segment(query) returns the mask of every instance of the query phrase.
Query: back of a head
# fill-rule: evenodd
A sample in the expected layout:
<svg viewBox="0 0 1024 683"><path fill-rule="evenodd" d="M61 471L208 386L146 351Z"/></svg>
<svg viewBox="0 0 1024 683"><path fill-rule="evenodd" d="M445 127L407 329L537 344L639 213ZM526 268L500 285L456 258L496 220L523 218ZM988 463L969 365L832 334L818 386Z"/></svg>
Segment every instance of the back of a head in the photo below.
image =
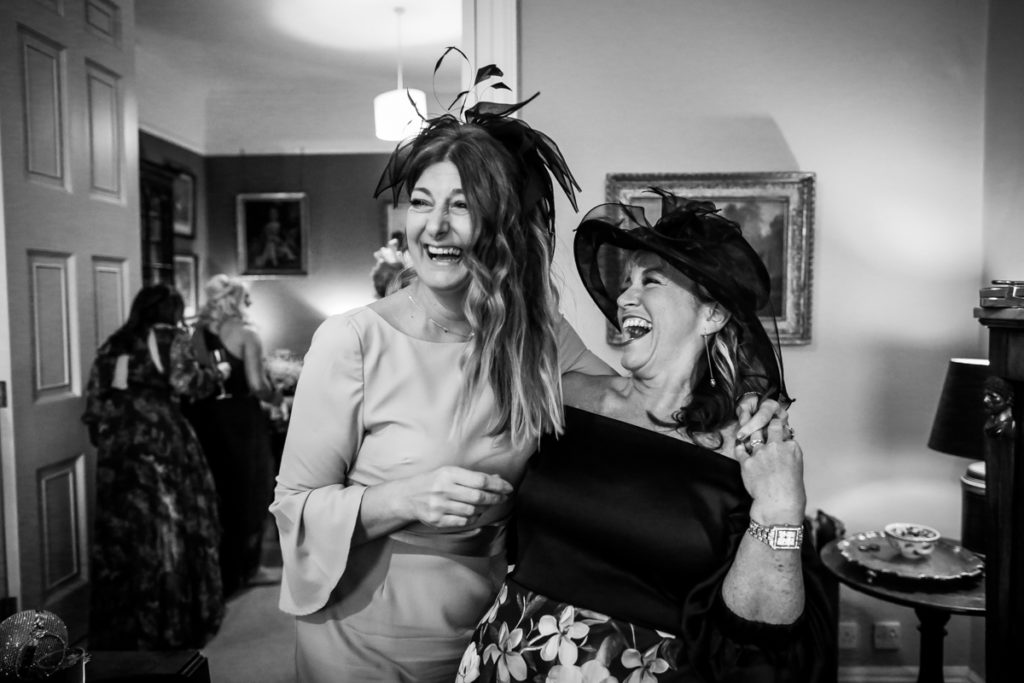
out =
<svg viewBox="0 0 1024 683"><path fill-rule="evenodd" d="M218 274L211 277L204 286L205 301L199 315L201 321L218 323L228 318L235 317L239 318L244 317L243 309L248 289L245 283L237 278L233 278L225 274Z"/></svg>
<svg viewBox="0 0 1024 683"><path fill-rule="evenodd" d="M147 328L155 324L177 325L181 320L183 313L184 305L182 297L173 286L165 283L160 283L144 287L136 296L131 307L130 319L134 319L140 327Z"/></svg>
<svg viewBox="0 0 1024 683"><path fill-rule="evenodd" d="M117 349L122 350L130 346L132 338L142 338L155 324L177 325L183 320L184 302L179 292L171 285L164 282L145 286L134 296L128 319L109 339L109 343Z"/></svg>

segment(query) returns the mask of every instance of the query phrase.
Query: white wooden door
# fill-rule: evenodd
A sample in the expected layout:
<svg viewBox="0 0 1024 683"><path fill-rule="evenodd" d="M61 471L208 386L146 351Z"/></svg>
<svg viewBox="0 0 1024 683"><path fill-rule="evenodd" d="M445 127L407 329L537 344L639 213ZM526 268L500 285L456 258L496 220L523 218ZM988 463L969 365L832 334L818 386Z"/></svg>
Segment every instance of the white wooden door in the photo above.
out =
<svg viewBox="0 0 1024 683"><path fill-rule="evenodd" d="M134 21L132 0L2 0L0 7L0 148L3 195L2 235L5 267L0 267L6 298L0 328L0 379L8 382L8 408L0 408L0 456L3 460L7 590L19 597L19 609L49 609L65 620L75 641L86 635L88 596L88 541L93 501L94 453L81 422L84 383L97 345L123 321L130 297L139 284L138 151L134 79Z"/></svg>

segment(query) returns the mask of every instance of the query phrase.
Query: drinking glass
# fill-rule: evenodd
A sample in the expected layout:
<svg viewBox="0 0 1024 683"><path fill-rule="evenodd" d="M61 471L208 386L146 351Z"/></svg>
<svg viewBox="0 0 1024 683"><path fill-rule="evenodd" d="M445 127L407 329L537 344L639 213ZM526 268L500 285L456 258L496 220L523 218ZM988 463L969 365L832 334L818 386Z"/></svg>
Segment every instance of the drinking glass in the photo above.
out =
<svg viewBox="0 0 1024 683"><path fill-rule="evenodd" d="M212 357L218 367L221 362L226 362L226 355L224 349L216 349L212 351ZM220 388L220 392L215 398L220 399L226 398L230 395L226 392L223 375L220 375L218 368L218 374L220 378L218 382Z"/></svg>

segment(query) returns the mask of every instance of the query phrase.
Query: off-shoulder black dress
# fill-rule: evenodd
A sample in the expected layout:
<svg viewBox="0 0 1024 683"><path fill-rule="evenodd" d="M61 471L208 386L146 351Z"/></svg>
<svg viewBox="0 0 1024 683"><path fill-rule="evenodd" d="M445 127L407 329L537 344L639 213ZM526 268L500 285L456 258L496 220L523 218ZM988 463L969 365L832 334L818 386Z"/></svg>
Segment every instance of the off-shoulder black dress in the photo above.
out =
<svg viewBox="0 0 1024 683"><path fill-rule="evenodd" d="M461 663L458 681L613 680L621 682L678 681L818 681L835 651L828 641L830 610L812 571L807 571L819 561L808 543L803 552L807 598L803 616L793 625L779 626L747 621L732 613L723 602L721 586L749 522L750 499L742 483L738 462L707 449L613 419L567 407L565 432L561 438L546 437L530 462L517 496L517 548L513 567L492 606L479 625Z"/></svg>

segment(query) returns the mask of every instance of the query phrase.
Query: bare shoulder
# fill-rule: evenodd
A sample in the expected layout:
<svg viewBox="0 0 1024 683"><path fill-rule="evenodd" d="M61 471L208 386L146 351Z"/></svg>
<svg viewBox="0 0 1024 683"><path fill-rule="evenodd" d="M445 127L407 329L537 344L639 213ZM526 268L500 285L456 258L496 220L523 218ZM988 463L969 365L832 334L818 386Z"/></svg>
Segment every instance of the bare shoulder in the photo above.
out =
<svg viewBox="0 0 1024 683"><path fill-rule="evenodd" d="M622 379L617 375L590 375L579 372L571 372L563 375L563 402L568 406L591 412L603 414L607 408L607 402L616 393L616 382Z"/></svg>
<svg viewBox="0 0 1024 683"><path fill-rule="evenodd" d="M243 327L241 332L244 345L258 350L262 350L262 341L256 329L251 326L247 325Z"/></svg>

